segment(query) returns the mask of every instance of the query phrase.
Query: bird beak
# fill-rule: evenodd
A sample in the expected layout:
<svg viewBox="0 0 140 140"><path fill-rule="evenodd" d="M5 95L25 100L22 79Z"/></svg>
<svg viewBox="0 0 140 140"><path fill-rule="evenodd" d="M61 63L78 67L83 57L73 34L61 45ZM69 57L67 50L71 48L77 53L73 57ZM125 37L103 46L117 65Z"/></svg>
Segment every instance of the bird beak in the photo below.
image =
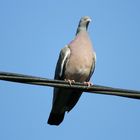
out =
<svg viewBox="0 0 140 140"><path fill-rule="evenodd" d="M92 21L89 17L87 20L87 22L91 22Z"/></svg>

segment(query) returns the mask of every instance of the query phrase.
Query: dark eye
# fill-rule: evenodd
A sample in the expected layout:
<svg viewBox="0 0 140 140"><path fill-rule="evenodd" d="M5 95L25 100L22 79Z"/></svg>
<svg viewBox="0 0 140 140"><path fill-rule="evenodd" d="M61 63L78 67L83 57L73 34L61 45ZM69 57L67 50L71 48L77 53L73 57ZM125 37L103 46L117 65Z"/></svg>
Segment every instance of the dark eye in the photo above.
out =
<svg viewBox="0 0 140 140"><path fill-rule="evenodd" d="M86 21L88 19L85 18L82 20Z"/></svg>

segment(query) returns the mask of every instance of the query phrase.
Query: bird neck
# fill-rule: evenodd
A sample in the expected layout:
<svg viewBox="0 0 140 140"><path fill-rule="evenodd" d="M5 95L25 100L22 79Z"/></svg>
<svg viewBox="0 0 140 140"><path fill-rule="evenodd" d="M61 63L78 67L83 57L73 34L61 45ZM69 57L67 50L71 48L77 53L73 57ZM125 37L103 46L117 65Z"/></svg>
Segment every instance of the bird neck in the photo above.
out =
<svg viewBox="0 0 140 140"><path fill-rule="evenodd" d="M85 27L78 27L76 33L77 36L80 32L86 32L87 30L87 28Z"/></svg>
<svg viewBox="0 0 140 140"><path fill-rule="evenodd" d="M83 24L79 23L76 33L76 35L80 33L82 31L86 32L88 28L89 22L85 25L81 25Z"/></svg>

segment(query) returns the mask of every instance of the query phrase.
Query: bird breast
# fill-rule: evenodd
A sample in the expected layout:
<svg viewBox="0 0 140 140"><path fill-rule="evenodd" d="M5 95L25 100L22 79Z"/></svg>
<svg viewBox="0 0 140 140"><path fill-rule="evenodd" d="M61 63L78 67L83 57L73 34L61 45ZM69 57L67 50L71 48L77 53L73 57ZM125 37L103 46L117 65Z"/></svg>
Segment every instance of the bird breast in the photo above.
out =
<svg viewBox="0 0 140 140"><path fill-rule="evenodd" d="M81 53L74 54L69 57L71 57L67 63L66 66L67 70L66 68L65 75L68 77L64 77L67 79L74 80L78 82L82 82L86 81L87 77L88 78L92 65L93 59L93 55L91 51L89 52L87 52L83 50L82 52L80 51ZM73 53L72 51L71 53Z"/></svg>
<svg viewBox="0 0 140 140"><path fill-rule="evenodd" d="M89 76L93 61L93 53L92 44L87 33L85 32L83 32L76 36L76 38L69 44L70 48L69 46L71 52L70 57L66 65L65 75L67 76L66 79L74 80L78 82L84 82Z"/></svg>

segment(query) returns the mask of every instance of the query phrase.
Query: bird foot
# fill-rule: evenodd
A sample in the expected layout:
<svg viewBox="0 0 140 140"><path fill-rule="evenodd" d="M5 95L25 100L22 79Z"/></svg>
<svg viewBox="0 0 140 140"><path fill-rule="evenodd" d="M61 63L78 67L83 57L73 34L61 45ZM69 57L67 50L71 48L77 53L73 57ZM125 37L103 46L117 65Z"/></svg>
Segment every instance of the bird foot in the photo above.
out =
<svg viewBox="0 0 140 140"><path fill-rule="evenodd" d="M67 82L68 82L71 87L72 83L75 83L75 80L65 79L63 80Z"/></svg>
<svg viewBox="0 0 140 140"><path fill-rule="evenodd" d="M84 82L85 85L89 87L94 84L91 82Z"/></svg>

